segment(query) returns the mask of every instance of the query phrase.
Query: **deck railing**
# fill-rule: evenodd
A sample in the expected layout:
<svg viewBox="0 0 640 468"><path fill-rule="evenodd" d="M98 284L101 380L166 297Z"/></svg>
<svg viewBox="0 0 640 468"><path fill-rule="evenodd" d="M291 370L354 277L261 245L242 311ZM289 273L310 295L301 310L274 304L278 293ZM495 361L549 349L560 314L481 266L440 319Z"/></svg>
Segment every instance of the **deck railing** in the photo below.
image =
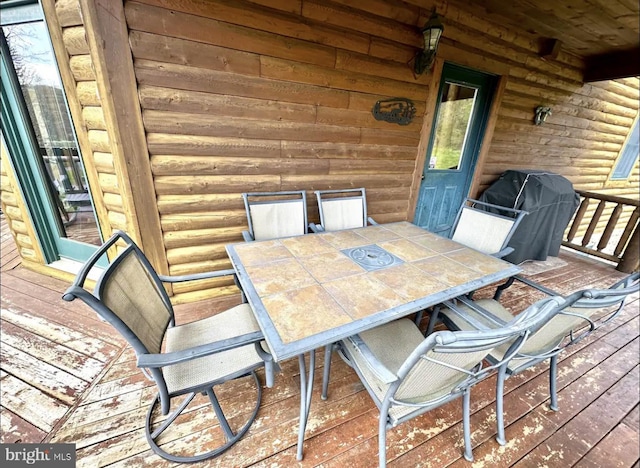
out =
<svg viewBox="0 0 640 468"><path fill-rule="evenodd" d="M640 234L638 221L640 212L640 201L621 197L582 191L577 191L582 200L567 234L567 240L562 242L564 246L617 263L617 270L629 273L638 269L640 265ZM599 240L596 238L592 243L592 238L608 204L613 207ZM598 202L598 204L590 220L584 217L592 201ZM620 221L623 211L627 213L633 209L624 228ZM586 227L580 243L574 242L576 235ZM611 250L615 242L615 247Z"/></svg>

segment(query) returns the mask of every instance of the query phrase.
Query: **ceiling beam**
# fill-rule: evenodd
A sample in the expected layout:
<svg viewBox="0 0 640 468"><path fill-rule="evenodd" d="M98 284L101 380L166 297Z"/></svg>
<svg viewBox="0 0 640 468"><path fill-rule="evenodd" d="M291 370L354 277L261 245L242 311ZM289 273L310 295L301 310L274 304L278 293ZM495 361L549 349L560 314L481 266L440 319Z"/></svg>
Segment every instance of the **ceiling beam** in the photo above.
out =
<svg viewBox="0 0 640 468"><path fill-rule="evenodd" d="M589 57L586 59L586 67L584 75L584 83L588 82L601 81L636 76L640 76L640 47L628 50L615 52Z"/></svg>

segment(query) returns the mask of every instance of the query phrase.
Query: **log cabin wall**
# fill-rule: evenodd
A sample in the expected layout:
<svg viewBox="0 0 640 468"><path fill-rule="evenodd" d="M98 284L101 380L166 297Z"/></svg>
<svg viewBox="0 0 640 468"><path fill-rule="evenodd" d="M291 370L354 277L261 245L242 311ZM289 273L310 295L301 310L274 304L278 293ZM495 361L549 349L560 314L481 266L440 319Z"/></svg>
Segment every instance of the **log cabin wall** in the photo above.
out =
<svg viewBox="0 0 640 468"><path fill-rule="evenodd" d="M486 20L482 10L467 1L391 0L153 0L125 1L124 9L137 89L156 197L135 208L123 188L121 168L127 161L116 161L96 82L95 52L87 42L79 0L65 0L44 0L45 14L60 30L59 38L52 32L53 45L63 45L73 82L63 81L71 103L75 94L82 119L74 119L86 164L95 168L95 178L90 181L100 222L106 236L116 227L134 233L138 227L131 213L150 210L159 215L168 271L175 275L229 267L224 244L239 241L247 221L240 194L246 191L308 190L310 221L318 220L312 190L366 186L369 214L381 222L413 219L412 202L416 195L433 109L432 73L415 78L408 64L422 41L418 32L435 7L446 26L437 57L504 77L491 139L484 142L482 166L477 172L472 194L480 193L507 168L548 169L568 177L578 189L636 196L640 173L637 163L631 179L620 187L606 181L638 109L638 78L582 84L582 59L562 51L554 60L539 57L540 44L531 35ZM375 121L370 112L376 100L400 96L414 100L418 112L411 125L403 126ZM229 281L215 280L175 286L173 300L180 303L237 291ZM536 127L532 122L536 105L551 105L553 114L544 125Z"/></svg>
<svg viewBox="0 0 640 468"><path fill-rule="evenodd" d="M94 64L87 38L87 33L79 0L42 0L43 7L48 27L74 124L102 237L107 240L116 230L123 230L139 241L140 236L137 222L132 215L132 203L126 189L130 181L123 178L123 171L116 168L126 165L126 161L117 161L114 157L112 143L107 127Z"/></svg>
<svg viewBox="0 0 640 468"><path fill-rule="evenodd" d="M32 222L26 211L26 204L18 185L15 173L11 165L8 154L3 143L0 146L0 205L4 214L20 255L25 260L40 264L44 262L44 256L36 235Z"/></svg>
<svg viewBox="0 0 640 468"><path fill-rule="evenodd" d="M241 230L248 228L241 193L251 191L308 190L310 221L319 220L312 190L366 186L369 212L381 222L405 219L428 89L429 75L416 79L407 63L420 41L418 26L426 21L427 13L417 7L387 3L384 17L334 3L327 6L322 2L260 2L268 5L244 2L206 1L163 2L146 0L124 4L131 46L170 272L176 274L230 267L224 244L241 240ZM402 126L375 121L370 112L376 100L400 96L415 101L418 115L410 125ZM232 284L218 281L174 286L176 302L207 294L200 288L233 288Z"/></svg>

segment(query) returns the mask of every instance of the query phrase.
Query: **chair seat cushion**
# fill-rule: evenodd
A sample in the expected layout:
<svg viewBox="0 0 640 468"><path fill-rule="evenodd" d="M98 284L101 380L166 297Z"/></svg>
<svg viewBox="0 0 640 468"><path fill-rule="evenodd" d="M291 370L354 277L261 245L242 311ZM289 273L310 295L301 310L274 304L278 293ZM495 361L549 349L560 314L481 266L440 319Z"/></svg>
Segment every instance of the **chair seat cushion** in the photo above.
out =
<svg viewBox="0 0 640 468"><path fill-rule="evenodd" d="M538 360L537 356L542 355L556 348L579 319L571 316L557 315L534 334L530 336L520 350L519 356L509 360L508 371L512 373L529 366ZM498 301L491 299L480 299L473 302L505 322L513 320L514 316L503 306ZM440 312L457 330L474 330L475 327L458 314L443 306ZM498 328L496 324L478 312L459 302L456 306L477 321L481 322L489 328ZM509 345L505 343L488 356L494 362L501 360L508 349Z"/></svg>
<svg viewBox="0 0 640 468"><path fill-rule="evenodd" d="M261 366L263 362L255 349L255 344L249 344L241 347L173 365L164 367L163 371L169 394L177 394L200 387L204 387L213 382L220 382L240 376ZM166 335L166 352L173 352L261 330L248 304L242 304L226 311L201 320L169 328Z"/></svg>
<svg viewBox="0 0 640 468"><path fill-rule="evenodd" d="M400 319L359 334L361 338L376 357L391 373L396 374L409 355L416 349L424 339L423 335L411 320L405 319ZM384 398L391 384L385 382L378 377L350 340L344 340L343 344L348 350L354 362L360 371L366 383L380 403ZM421 409L420 408L402 405L392 405L389 411L390 418L396 421L402 417Z"/></svg>

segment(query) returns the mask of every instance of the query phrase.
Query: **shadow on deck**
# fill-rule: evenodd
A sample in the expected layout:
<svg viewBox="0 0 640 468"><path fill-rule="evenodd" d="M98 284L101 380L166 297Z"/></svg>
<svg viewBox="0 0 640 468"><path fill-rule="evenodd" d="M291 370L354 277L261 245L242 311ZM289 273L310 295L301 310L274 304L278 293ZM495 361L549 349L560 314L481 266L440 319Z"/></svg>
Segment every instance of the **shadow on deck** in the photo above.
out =
<svg viewBox="0 0 640 468"><path fill-rule="evenodd" d="M135 357L105 323L80 302L66 303L60 299L68 284L13 265L5 269L4 251L2 257L2 346L0 398L1 441L7 443L63 442L76 443L78 466L173 466L150 452L143 433L144 418L155 389L135 367ZM495 441L495 376L473 388L471 426L476 466L638 466L639 426L639 309L637 296L617 319L561 354L558 379L560 412L551 412L548 407L548 366L541 365L507 380L505 405L508 445L501 448ZM302 466L372 467L377 461L377 409L353 371L334 355L329 399L323 402L319 397L321 370L315 387ZM297 360L286 361L273 389L265 388L258 418L243 440L205 466L297 466L295 457L299 404L299 385ZM454 401L388 432L388 458L390 466L470 466L462 457L461 401ZM608 286L623 275L607 265L563 250L548 266L529 268L529 277L563 293L590 286ZM183 432L166 437L165 442L176 447L200 447L219 434L202 412L206 401L201 408L195 408L180 426ZM218 394L232 425L247 412L247 382L240 381L226 384ZM176 308L177 323L213 313L217 303L210 301ZM502 297L513 310L519 310L533 299L514 287ZM7 255L7 264L16 258Z"/></svg>

